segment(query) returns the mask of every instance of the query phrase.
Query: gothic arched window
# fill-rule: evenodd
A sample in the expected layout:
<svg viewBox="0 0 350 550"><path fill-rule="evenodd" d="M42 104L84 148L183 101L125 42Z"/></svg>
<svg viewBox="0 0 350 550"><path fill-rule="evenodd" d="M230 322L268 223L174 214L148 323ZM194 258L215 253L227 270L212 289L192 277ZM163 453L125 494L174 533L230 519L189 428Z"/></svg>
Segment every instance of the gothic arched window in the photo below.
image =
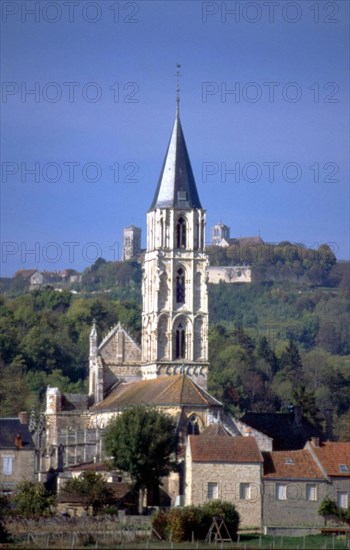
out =
<svg viewBox="0 0 350 550"><path fill-rule="evenodd" d="M176 302L179 303L185 303L185 274L183 269L179 268L177 271L176 278Z"/></svg>
<svg viewBox="0 0 350 550"><path fill-rule="evenodd" d="M185 349L186 351L185 342L185 328L181 322L177 326L175 334L175 357L176 359L180 359L185 358Z"/></svg>
<svg viewBox="0 0 350 550"><path fill-rule="evenodd" d="M180 217L178 220L176 228L176 244L177 248L186 248L186 222L184 218Z"/></svg>
<svg viewBox="0 0 350 550"><path fill-rule="evenodd" d="M187 434L190 435L199 435L199 429L198 420L196 416L197 415L192 415L189 420L187 427Z"/></svg>

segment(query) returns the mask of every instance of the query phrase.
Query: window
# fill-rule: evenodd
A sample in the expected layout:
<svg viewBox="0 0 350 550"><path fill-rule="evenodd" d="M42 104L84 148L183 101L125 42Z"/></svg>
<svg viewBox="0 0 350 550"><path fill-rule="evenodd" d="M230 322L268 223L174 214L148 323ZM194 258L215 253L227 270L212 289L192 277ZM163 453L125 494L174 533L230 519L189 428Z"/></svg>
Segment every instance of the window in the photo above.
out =
<svg viewBox="0 0 350 550"><path fill-rule="evenodd" d="M276 500L287 500L287 488L286 484L282 484L278 483L277 485L276 483Z"/></svg>
<svg viewBox="0 0 350 550"><path fill-rule="evenodd" d="M186 222L184 218L180 217L178 220L176 230L176 240L177 248L186 248Z"/></svg>
<svg viewBox="0 0 350 550"><path fill-rule="evenodd" d="M316 484L307 484L306 487L306 500L309 501L317 501L317 489Z"/></svg>
<svg viewBox="0 0 350 550"><path fill-rule="evenodd" d="M218 499L218 484L215 482L208 482L208 500L213 500Z"/></svg>
<svg viewBox="0 0 350 550"><path fill-rule="evenodd" d="M240 483L240 499L245 500L249 500L251 497L251 488L250 483Z"/></svg>
<svg viewBox="0 0 350 550"><path fill-rule="evenodd" d="M187 434L190 435L199 435L199 429L198 420L196 416L197 415L192 415L189 420L187 427Z"/></svg>
<svg viewBox="0 0 350 550"><path fill-rule="evenodd" d="M180 267L177 272L176 279L176 302L179 303L185 303L185 277L184 270Z"/></svg>
<svg viewBox="0 0 350 550"><path fill-rule="evenodd" d="M180 322L176 330L175 339L175 358L178 359L185 358L185 331L184 327L181 322Z"/></svg>
<svg viewBox="0 0 350 550"><path fill-rule="evenodd" d="M337 493L337 503L340 508L344 509L348 508L348 496L347 492L345 492L341 491Z"/></svg>
<svg viewBox="0 0 350 550"><path fill-rule="evenodd" d="M349 471L348 466L345 464L340 464L339 467L339 471L342 473L348 473Z"/></svg>
<svg viewBox="0 0 350 550"><path fill-rule="evenodd" d="M294 462L292 458L291 457L287 457L285 461L285 464L290 465L294 465Z"/></svg>
<svg viewBox="0 0 350 550"><path fill-rule="evenodd" d="M13 472L13 457L5 457L7 456L3 457L3 474L9 476L11 476Z"/></svg>

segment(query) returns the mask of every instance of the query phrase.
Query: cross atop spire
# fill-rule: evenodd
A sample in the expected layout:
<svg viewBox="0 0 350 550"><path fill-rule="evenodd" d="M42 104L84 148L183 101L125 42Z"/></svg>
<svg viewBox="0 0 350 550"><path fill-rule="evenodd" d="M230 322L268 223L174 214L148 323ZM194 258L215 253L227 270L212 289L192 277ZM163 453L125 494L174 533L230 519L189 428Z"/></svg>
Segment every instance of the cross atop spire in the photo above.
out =
<svg viewBox="0 0 350 550"><path fill-rule="evenodd" d="M179 115L179 111L180 95L180 77L182 76L180 71L181 67L181 64L177 64L176 67L176 75L175 75L177 80L176 93L176 112L177 116Z"/></svg>

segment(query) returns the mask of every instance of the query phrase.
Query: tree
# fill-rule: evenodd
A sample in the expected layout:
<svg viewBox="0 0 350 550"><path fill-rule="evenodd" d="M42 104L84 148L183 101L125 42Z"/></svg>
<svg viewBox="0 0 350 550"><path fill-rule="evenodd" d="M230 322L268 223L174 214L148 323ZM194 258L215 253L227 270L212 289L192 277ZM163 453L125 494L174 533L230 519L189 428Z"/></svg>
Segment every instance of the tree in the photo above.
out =
<svg viewBox="0 0 350 550"><path fill-rule="evenodd" d="M174 464L174 457L177 447L177 438L175 421L170 416L144 406L136 406L128 409L109 423L105 431L104 438L105 449L108 456L112 457L113 465L130 475L140 495L139 512L142 513L142 506L144 490L148 488L157 492L159 488L161 477L168 475Z"/></svg>
<svg viewBox="0 0 350 550"><path fill-rule="evenodd" d="M24 481L17 485L14 500L17 514L26 517L32 517L36 518L50 515L52 506L55 504L55 499L53 496L49 495L42 484L38 482Z"/></svg>
<svg viewBox="0 0 350 550"><path fill-rule="evenodd" d="M88 511L91 506L94 514L105 505L110 502L113 496L112 490L108 482L103 478L102 474L85 470L78 478L74 478L67 481L62 489L62 493L68 495L77 495L80 497L82 505L85 511Z"/></svg>

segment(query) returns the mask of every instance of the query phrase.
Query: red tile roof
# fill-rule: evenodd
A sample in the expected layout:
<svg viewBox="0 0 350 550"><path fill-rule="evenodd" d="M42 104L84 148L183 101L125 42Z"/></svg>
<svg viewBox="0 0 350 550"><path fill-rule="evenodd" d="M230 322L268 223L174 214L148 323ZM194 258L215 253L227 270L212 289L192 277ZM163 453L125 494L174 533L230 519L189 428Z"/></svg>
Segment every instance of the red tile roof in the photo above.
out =
<svg viewBox="0 0 350 550"><path fill-rule="evenodd" d="M319 479L325 479L325 477L309 451L305 449L305 450L286 451L264 452L262 453L264 458L264 477L267 478Z"/></svg>
<svg viewBox="0 0 350 550"><path fill-rule="evenodd" d="M342 442L321 442L319 447L311 443L312 449L321 463L324 467L328 475L333 476L350 477L350 443ZM347 466L348 472L340 472L339 465L343 465Z"/></svg>
<svg viewBox="0 0 350 550"><path fill-rule="evenodd" d="M203 462L248 463L261 463L263 459L256 441L254 437L244 437L240 436L232 437L226 437L221 435L213 436L200 435L189 437L189 441L191 452L193 462Z"/></svg>
<svg viewBox="0 0 350 550"><path fill-rule="evenodd" d="M172 376L164 376L154 379L125 383L119 385L101 402L95 405L91 410L121 409L127 406L141 404L148 404L158 406L170 405L203 406L207 407L208 405L222 406L220 402L198 386L188 377L180 374Z"/></svg>

